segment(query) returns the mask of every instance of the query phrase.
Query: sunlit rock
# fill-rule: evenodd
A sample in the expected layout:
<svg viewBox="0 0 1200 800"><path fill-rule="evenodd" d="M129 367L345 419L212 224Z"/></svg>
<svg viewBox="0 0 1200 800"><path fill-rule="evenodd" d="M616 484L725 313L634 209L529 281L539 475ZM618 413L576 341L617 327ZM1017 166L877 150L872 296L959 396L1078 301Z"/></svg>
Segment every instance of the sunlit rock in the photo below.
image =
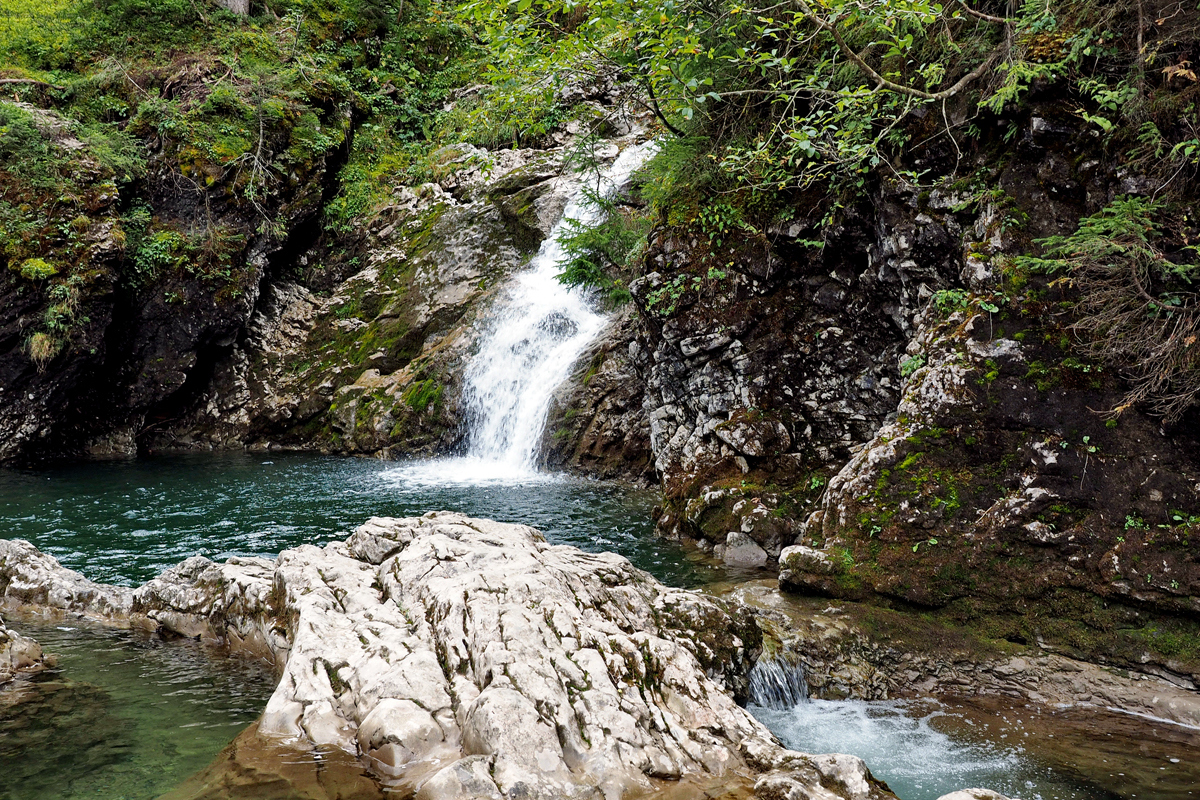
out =
<svg viewBox="0 0 1200 800"><path fill-rule="evenodd" d="M742 605L662 585L618 555L551 545L534 529L441 512L410 519L373 518L343 542L287 549L274 561L239 557L220 564L196 556L133 591L93 585L24 544L4 543L29 565L4 562L0 575L16 575L30 603L84 609L80 594L115 592L114 616L183 635L222 638L276 658L282 677L258 725L258 732L302 748L333 747L361 758L382 785L425 798L510 797L616 800L683 780L711 786L760 779L762 797L891 798L855 757L806 755L784 750L766 728L735 702L747 692L749 670L762 648L759 627ZM40 593L30 583L35 572L51 587L73 587Z"/></svg>

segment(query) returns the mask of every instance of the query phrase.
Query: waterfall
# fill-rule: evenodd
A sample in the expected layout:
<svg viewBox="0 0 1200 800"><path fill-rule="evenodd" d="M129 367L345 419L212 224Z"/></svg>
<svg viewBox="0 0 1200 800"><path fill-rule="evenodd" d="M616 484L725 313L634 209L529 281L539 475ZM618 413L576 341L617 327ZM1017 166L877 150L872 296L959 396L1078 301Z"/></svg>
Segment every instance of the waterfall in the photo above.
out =
<svg viewBox="0 0 1200 800"><path fill-rule="evenodd" d="M528 480L538 475L535 462L554 390L569 377L570 370L608 321L584 293L557 281L566 257L559 239L569 219L593 227L604 219L604 211L590 200L581 186L525 270L517 274L484 320L479 349L464 372L463 404L468 427L466 456L441 460L404 471L409 480L463 483ZM628 147L587 186L602 196L612 196L654 152L653 142Z"/></svg>
<svg viewBox="0 0 1200 800"><path fill-rule="evenodd" d="M808 697L807 685L802 665L798 662L763 657L756 662L750 673L749 702L763 708L782 710L791 708L806 701Z"/></svg>

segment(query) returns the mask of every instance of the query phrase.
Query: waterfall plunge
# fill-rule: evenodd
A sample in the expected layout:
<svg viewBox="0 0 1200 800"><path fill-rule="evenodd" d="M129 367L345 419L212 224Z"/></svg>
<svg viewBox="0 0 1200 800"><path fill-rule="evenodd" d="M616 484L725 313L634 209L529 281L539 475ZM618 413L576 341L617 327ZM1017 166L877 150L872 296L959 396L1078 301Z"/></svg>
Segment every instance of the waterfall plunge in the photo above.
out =
<svg viewBox="0 0 1200 800"><path fill-rule="evenodd" d="M466 456L433 461L403 469L398 477L409 482L452 483L518 482L537 478L536 458L552 396L592 340L600 333L607 321L582 292L559 283L557 278L566 256L559 240L569 218L589 227L601 223L605 213L587 199L582 187L566 206L561 220L555 225L526 269L514 277L485 320L479 350L465 370L463 399L468 427ZM590 187L603 196L613 195L654 152L653 142L626 148Z"/></svg>
<svg viewBox="0 0 1200 800"><path fill-rule="evenodd" d="M808 697L807 685L802 665L793 661L763 657L756 662L749 675L749 703L766 709L781 710L790 709L807 701Z"/></svg>

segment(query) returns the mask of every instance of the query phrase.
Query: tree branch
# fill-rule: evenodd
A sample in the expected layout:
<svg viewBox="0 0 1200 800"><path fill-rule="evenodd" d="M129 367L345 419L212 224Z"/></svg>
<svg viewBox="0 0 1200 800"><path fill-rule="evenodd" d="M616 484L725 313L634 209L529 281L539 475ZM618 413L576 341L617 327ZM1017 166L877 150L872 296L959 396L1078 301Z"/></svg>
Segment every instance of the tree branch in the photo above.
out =
<svg viewBox="0 0 1200 800"><path fill-rule="evenodd" d="M981 12L970 7L962 0L957 0L960 7L970 15L979 19L990 22L1000 24L1007 24L1011 21L1004 17L998 17Z"/></svg>
<svg viewBox="0 0 1200 800"><path fill-rule="evenodd" d="M829 32L848 59L877 83L879 88L885 88L893 92L925 100L941 100L949 98L959 93L969 84L983 75L992 65L1001 52L1000 47L993 51L985 61L950 87L938 92L927 92L887 80L861 58L849 47L834 24L827 21L816 15L804 0L797 0L801 9L818 27Z"/></svg>
<svg viewBox="0 0 1200 800"><path fill-rule="evenodd" d="M64 87L38 80L21 78L4 78L0 80L0 85L33 85L63 91Z"/></svg>
<svg viewBox="0 0 1200 800"><path fill-rule="evenodd" d="M651 102L649 105L651 109L669 131L678 137L684 138L685 134L673 125L665 116L661 111L651 83L648 78L643 78L644 84Z"/></svg>

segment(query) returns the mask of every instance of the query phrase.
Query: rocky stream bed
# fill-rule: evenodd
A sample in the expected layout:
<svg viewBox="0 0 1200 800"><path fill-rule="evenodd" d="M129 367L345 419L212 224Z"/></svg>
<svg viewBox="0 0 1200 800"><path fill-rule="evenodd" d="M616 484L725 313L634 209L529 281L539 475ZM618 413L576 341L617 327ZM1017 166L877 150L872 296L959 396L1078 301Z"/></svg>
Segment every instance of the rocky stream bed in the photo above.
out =
<svg viewBox="0 0 1200 800"><path fill-rule="evenodd" d="M220 638L274 660L282 677L259 722L258 733L306 747L332 747L361 756L384 786L402 786L422 797L620 797L653 789L658 781L753 782L759 797L888 797L859 759L847 756L809 756L788 751L734 700L745 696L748 672L761 648L761 632L742 606L663 586L619 556L548 545L536 530L435 512L418 519L372 519L343 542L285 550L277 560L234 558L221 565L195 556L135 590L92 583L19 540L3 542L4 597L10 605L94 616L118 624L149 627L184 636Z"/></svg>
<svg viewBox="0 0 1200 800"><path fill-rule="evenodd" d="M991 652L965 638L920 651L900 627L890 647L850 608L806 608L781 598L772 582L742 583L730 591L699 592L668 588L617 555L548 544L535 529L436 511L419 518L372 518L343 541L286 550L276 558L188 559L135 589L94 583L20 540L0 541L0 585L6 609L52 617L83 616L108 624L224 643L267 659L281 677L256 727L243 734L210 768L176 790L175 797L263 797L264 785L304 787L305 797L369 797L384 791L425 798L614 798L656 794L663 797L892 798L856 756L813 756L787 750L745 707L752 667L763 657L801 661L816 694L874 699L907 694L996 694L1046 705L1090 702L1194 725L1200 724L1200 697L1149 675L1124 676L1057 656ZM5 631L5 676L39 667L43 654L33 641Z"/></svg>

